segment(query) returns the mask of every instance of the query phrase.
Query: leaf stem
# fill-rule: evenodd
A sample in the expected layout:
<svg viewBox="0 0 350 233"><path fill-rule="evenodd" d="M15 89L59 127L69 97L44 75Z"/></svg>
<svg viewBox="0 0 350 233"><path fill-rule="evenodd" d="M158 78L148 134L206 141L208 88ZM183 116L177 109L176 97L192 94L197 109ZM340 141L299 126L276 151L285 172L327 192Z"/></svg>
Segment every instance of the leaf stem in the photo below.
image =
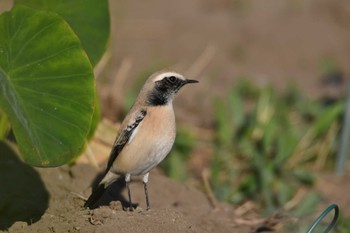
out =
<svg viewBox="0 0 350 233"><path fill-rule="evenodd" d="M6 137L9 131L10 127L9 120L8 122L8 117L4 112L0 110L0 141L4 140Z"/></svg>

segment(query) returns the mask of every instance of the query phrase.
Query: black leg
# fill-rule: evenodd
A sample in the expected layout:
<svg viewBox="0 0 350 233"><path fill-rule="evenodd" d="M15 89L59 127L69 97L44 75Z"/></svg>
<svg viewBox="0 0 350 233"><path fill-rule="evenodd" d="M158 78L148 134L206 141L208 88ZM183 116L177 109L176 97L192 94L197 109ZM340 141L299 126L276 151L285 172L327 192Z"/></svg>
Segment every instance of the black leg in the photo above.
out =
<svg viewBox="0 0 350 233"><path fill-rule="evenodd" d="M147 183L145 182L143 182L144 186L144 188L146 199L146 207L147 205L146 210L148 210L150 209L149 200L148 191L147 187Z"/></svg>

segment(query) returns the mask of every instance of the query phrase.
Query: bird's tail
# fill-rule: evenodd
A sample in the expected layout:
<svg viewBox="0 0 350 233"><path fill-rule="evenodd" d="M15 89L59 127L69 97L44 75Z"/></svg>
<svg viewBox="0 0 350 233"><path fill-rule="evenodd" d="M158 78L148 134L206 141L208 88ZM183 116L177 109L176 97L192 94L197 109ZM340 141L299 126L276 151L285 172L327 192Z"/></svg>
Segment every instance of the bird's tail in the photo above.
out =
<svg viewBox="0 0 350 233"><path fill-rule="evenodd" d="M105 184L99 184L97 188L92 191L92 193L86 202L85 201L84 207L87 208L93 208L97 202L102 196L107 188L106 186L105 188Z"/></svg>
<svg viewBox="0 0 350 233"><path fill-rule="evenodd" d="M112 172L108 171L106 173L101 181L97 187L92 192L92 193L84 205L85 208L93 208L101 197L102 197L104 193L108 187L110 185L118 179L121 176Z"/></svg>

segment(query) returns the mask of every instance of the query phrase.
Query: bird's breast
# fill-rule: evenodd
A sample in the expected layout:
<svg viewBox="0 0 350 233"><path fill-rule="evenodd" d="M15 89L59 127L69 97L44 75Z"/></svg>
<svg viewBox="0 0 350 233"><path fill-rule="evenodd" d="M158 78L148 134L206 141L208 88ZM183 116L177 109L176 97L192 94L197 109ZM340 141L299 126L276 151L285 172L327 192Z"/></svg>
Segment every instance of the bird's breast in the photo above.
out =
<svg viewBox="0 0 350 233"><path fill-rule="evenodd" d="M117 158L114 167L118 173L136 175L142 175L147 173L162 161L170 151L174 143L176 134L175 117L172 105L165 106L161 106L149 107L147 110L147 114L136 130L131 141L125 146Z"/></svg>

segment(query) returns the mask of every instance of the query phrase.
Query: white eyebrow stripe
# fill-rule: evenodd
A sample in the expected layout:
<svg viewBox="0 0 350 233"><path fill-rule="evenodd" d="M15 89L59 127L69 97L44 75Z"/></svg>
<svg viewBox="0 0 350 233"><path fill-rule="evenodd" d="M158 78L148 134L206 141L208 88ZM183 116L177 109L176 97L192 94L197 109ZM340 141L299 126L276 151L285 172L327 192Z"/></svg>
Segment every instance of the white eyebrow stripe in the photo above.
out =
<svg viewBox="0 0 350 233"><path fill-rule="evenodd" d="M162 80L165 76L166 77L174 76L181 79L185 80L185 78L181 75L177 73L173 72L164 72L166 73L162 73L156 76L153 81L155 82L158 81Z"/></svg>

